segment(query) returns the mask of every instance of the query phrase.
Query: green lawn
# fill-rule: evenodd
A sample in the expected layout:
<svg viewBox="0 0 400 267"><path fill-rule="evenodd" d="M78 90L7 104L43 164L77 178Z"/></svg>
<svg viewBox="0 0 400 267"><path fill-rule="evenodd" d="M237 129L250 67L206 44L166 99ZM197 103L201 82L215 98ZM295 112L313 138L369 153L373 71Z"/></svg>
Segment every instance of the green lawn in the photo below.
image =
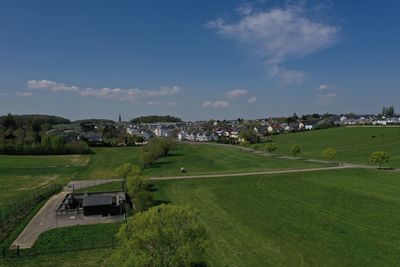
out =
<svg viewBox="0 0 400 267"><path fill-rule="evenodd" d="M91 248L92 246L99 247L110 247L114 244L116 244L116 234L119 230L120 224L113 223L109 224L82 225L55 229L42 233L33 247L38 251L51 251L55 249L61 251L74 250L75 247Z"/></svg>
<svg viewBox="0 0 400 267"><path fill-rule="evenodd" d="M90 164L82 171L79 174L76 178L82 180L105 179L109 179L115 176L115 169L124 163L129 162L139 166L139 147L105 147L101 148L91 148L95 154L90 155Z"/></svg>
<svg viewBox="0 0 400 267"><path fill-rule="evenodd" d="M10 156L0 155L0 210L7 205L23 199L28 194L34 190L56 183L62 184L73 178L77 173L85 168L89 161L89 156L79 156L75 155L61 156Z"/></svg>
<svg viewBox="0 0 400 267"><path fill-rule="evenodd" d="M0 266L9 267L50 267L54 266L61 267L75 267L77 266L94 267L102 266L102 264L107 257L112 253L112 249L107 248L105 249L97 249L93 250L77 251L65 253L44 254L44 255L28 257L16 258L4 259L0 259Z"/></svg>
<svg viewBox="0 0 400 267"><path fill-rule="evenodd" d="M76 193L89 192L103 192L118 191L122 190L123 183L120 181L116 182L112 182L104 184L101 184L99 185L86 188L73 191Z"/></svg>
<svg viewBox="0 0 400 267"><path fill-rule="evenodd" d="M353 170L347 170L306 173L217 178L191 180L157 181L157 198L181 204L187 203L199 209L204 223L210 233L210 241L205 260L211 266L395 266L400 263L400 194L400 177L398 173L373 170Z"/></svg>
<svg viewBox="0 0 400 267"><path fill-rule="evenodd" d="M300 161L286 160L260 155L247 151L243 151L239 148L216 145L200 144L179 144L176 150L172 151L170 155L161 158L152 166L145 170L145 174L152 177L163 176L196 175L200 174L223 173L232 173L249 172L270 170L287 169L304 168L321 167L321 164ZM180 173L180 167L185 167L186 173Z"/></svg>
<svg viewBox="0 0 400 267"><path fill-rule="evenodd" d="M236 148L213 145L201 144L178 144L176 149L170 152L170 154L159 159L155 164L144 170L144 174L151 177L166 176L191 175L217 173L226 173L245 172L282 169L304 168L321 167L321 164L298 161L294 161L271 158L256 154ZM115 169L124 163L129 162L140 167L139 157L140 151L140 147L125 147L123 148L93 148L95 154L91 155L90 163L77 177L77 179L87 180L88 179L107 179L115 177ZM182 174L179 168L184 167L187 172Z"/></svg>
<svg viewBox="0 0 400 267"><path fill-rule="evenodd" d="M337 151L336 161L369 164L369 157L372 152L382 150L390 153L392 157L391 163L386 165L393 167L400 167L400 127L342 127L323 130L295 133L277 135L272 138L278 148L275 153L279 154L290 155L290 149L293 144L300 144L302 151L299 157L313 158L322 159L321 151L328 147L334 147ZM262 147L267 144L261 144Z"/></svg>

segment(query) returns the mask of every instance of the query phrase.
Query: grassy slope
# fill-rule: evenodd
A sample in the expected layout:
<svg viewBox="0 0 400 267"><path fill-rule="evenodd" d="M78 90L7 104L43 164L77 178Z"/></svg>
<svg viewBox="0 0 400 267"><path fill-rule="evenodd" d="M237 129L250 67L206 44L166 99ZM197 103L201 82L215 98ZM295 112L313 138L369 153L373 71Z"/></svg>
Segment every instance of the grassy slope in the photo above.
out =
<svg viewBox="0 0 400 267"><path fill-rule="evenodd" d="M257 171L276 169L305 168L321 166L320 164L298 161L290 161L273 158L268 158L235 148L212 145L201 145L179 144L175 150L170 152L170 155L161 158L152 166L144 171L144 174L151 176L168 176L197 174L218 173L227 173ZM115 176L115 169L127 161L139 166L139 147L127 147L125 148L94 148L95 154L91 156L90 164L77 176L77 179L107 179ZM186 173L182 174L179 169L183 166L186 170Z"/></svg>
<svg viewBox="0 0 400 267"><path fill-rule="evenodd" d="M122 183L124 183L119 181L117 182L112 182L104 184L101 184L99 185L86 188L73 191L76 193L91 192L104 192L117 191L122 190Z"/></svg>
<svg viewBox="0 0 400 267"><path fill-rule="evenodd" d="M193 180L160 181L156 183L159 190L157 194L159 199L170 200L174 203L188 203L201 211L202 219L210 232L211 239L206 259L211 266L263 266L268 265L277 266L281 265L290 266L394 266L400 262L400 214L396 211L400 210L400 187L399 174L367 170L343 170L332 172L328 172L276 175L267 176Z"/></svg>
<svg viewBox="0 0 400 267"><path fill-rule="evenodd" d="M65 251L69 249L73 250L74 244L78 246L87 247L91 247L93 244L98 247L101 246L111 246L112 242L116 242L116 233L118 232L120 225L119 223L114 224L107 224L85 225L75 226L55 229L42 233L38 240L35 244L35 248L39 251L50 251L56 247L61 251Z"/></svg>
<svg viewBox="0 0 400 267"><path fill-rule="evenodd" d="M159 159L155 164L144 172L150 176L169 176L190 175L216 173L228 173L247 172L280 169L307 168L321 166L321 164L312 163L300 161L291 161L257 155L247 151L243 151L237 148L203 144L180 144L170 155ZM179 172L182 166L188 172L184 173Z"/></svg>
<svg viewBox="0 0 400 267"><path fill-rule="evenodd" d="M112 250L107 248L108 249L100 249L81 251L72 252L64 253L46 254L39 256L7 259L5 260L0 259L0 266L9 267L50 267L54 266L63 267L75 267L77 266L94 267L102 266L102 264L107 257L112 253Z"/></svg>
<svg viewBox="0 0 400 267"><path fill-rule="evenodd" d="M34 189L37 189L53 183L64 183L72 178L89 163L89 156L77 156L73 155L63 156L8 156L0 155L0 209L4 207L8 204L22 198Z"/></svg>
<svg viewBox="0 0 400 267"><path fill-rule="evenodd" d="M331 129L279 135L272 137L278 148L276 153L290 155L291 146L296 143L301 146L302 151L300 156L310 158L322 158L321 151L327 147L332 147L336 149L338 153L335 160L345 162L350 162L368 164L370 154L375 151L382 150L389 152L392 157L391 163L387 166L400 167L400 128L396 127L347 127L345 128L335 128Z"/></svg>

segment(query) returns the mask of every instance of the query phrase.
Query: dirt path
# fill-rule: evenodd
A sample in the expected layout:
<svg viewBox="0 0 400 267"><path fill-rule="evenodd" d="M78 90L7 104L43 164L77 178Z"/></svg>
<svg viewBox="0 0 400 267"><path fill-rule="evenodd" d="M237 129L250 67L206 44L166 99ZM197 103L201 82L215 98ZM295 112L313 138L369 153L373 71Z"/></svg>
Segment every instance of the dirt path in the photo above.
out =
<svg viewBox="0 0 400 267"><path fill-rule="evenodd" d="M186 179L210 178L228 177L245 176L251 176L267 174L278 174L291 173L310 172L330 170L346 169L355 168L373 168L370 166L364 167L362 166L349 164L345 164L339 166L314 168L300 169L283 170L267 171L256 172L234 173L228 173L216 174L202 175L180 176L158 177L151 177L150 180L165 180Z"/></svg>
<svg viewBox="0 0 400 267"><path fill-rule="evenodd" d="M119 180L113 179L115 180L103 180L81 181L71 181L65 188L65 190L51 197L39 211L26 227L16 240L12 243L11 248L15 248L18 246L21 248L31 248L38 238L40 234L51 229L68 226L87 224L108 223L124 220L122 216L108 217L103 217L83 218L83 216L56 216L56 207L64 198L68 193L69 186L73 186L75 189L79 189L102 184Z"/></svg>

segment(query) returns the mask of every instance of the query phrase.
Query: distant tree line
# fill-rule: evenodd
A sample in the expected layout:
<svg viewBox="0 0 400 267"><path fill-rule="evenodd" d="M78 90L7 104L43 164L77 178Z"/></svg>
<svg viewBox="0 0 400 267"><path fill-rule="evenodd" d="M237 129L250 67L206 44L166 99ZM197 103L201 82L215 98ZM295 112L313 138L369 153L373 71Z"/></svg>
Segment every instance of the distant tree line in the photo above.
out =
<svg viewBox="0 0 400 267"><path fill-rule="evenodd" d="M10 154L17 155L22 154L26 155L31 154L37 154L41 155L46 154L82 154L90 152L86 143L78 140L68 141L61 136L53 135L47 135L46 133L51 129L53 125L61 123L70 123L70 121L60 117L41 115L17 115L7 114L9 115L0 117L0 154Z"/></svg>
<svg viewBox="0 0 400 267"><path fill-rule="evenodd" d="M156 115L151 115L149 116L143 116L135 118L131 120L131 123L149 123L166 122L180 122L182 121L180 118L168 115L164 116Z"/></svg>
<svg viewBox="0 0 400 267"><path fill-rule="evenodd" d="M388 106L390 107L383 107L382 111L380 115L383 116L387 117L391 117L395 115L395 111L393 106Z"/></svg>
<svg viewBox="0 0 400 267"><path fill-rule="evenodd" d="M102 124L109 124L116 123L112 120L104 119L82 119L84 120L79 120L73 121L73 123L78 124L91 124L95 125Z"/></svg>

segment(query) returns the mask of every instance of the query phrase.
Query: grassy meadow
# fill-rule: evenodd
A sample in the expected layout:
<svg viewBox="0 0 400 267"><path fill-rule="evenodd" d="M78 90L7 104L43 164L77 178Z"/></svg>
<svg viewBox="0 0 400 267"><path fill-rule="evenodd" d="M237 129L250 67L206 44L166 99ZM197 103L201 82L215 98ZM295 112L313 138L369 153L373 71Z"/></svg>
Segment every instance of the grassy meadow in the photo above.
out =
<svg viewBox="0 0 400 267"><path fill-rule="evenodd" d="M391 154L391 162L386 166L395 167L400 167L400 127L342 127L340 128L333 128L329 129L277 135L272 137L273 141L278 148L275 152L276 154L291 155L290 149L293 144L298 144L302 147L300 157L320 159L323 159L321 153L324 148L331 147L337 149L337 155L333 161L369 164L369 155L375 151L382 150ZM265 147L267 142L258 146Z"/></svg>
<svg viewBox="0 0 400 267"><path fill-rule="evenodd" d="M154 199L168 201L174 204L188 204L200 210L202 220L210 234L210 242L203 260L210 266L394 266L400 264L400 230L396 229L400 222L400 216L397 212L400 208L400 172L359 169L268 175L161 181L155 181ZM122 164L128 162L139 165L140 146L119 148L93 148L94 154L81 156L0 156L0 209L33 190L54 183L64 184L73 179L107 179L115 177L115 169ZM249 172L286 169L299 169L325 166L325 164L313 163L300 160L288 160L256 154L238 148L203 144L178 144L176 149L143 172L150 177ZM300 157L320 159L323 148L334 147L338 153L335 161L362 163L367 164L370 153L377 150L383 150L392 154L392 162L387 166L400 167L400 155L399 146L400 128L336 128L332 129L274 136L273 140L278 148L276 154L290 155L290 146L296 142L303 148ZM99 266L112 251L111 249L96 249L86 251L49 254L40 256L0 260L0 266L75 266L81 264L88 266ZM35 247L43 249L99 238L103 241L117 232L119 224L81 226L57 229L42 233ZM101 191L119 188L120 182L93 187L88 191ZM186 173L179 172L181 167L185 167Z"/></svg>
<svg viewBox="0 0 400 267"><path fill-rule="evenodd" d="M13 202L17 201L34 190L39 189L48 185L56 183L62 184L72 179L81 171L85 168L89 162L90 158L86 155L46 156L10 156L0 155L0 209L1 209Z"/></svg>
<svg viewBox="0 0 400 267"><path fill-rule="evenodd" d="M372 170L351 169L347 170L305 173L217 178L191 180L157 181L157 197L162 200L167 200L177 204L188 204L200 210L202 219L210 234L210 243L204 260L211 266L394 266L400 264L400 214L396 211L400 210L400 182L398 173Z"/></svg>
<svg viewBox="0 0 400 267"><path fill-rule="evenodd" d="M237 148L203 144L178 144L177 147L166 156L159 159L151 166L142 172L150 177L170 176L193 175L219 173L234 173L284 169L305 168L319 167L323 166L322 164L299 161L291 161L267 157L242 150ZM140 147L124 147L122 148L93 148L94 154L90 156L90 164L81 171L76 178L81 180L102 179L107 179L115 177L115 169L124 163L129 162L140 167ZM180 168L185 167L186 173L181 173Z"/></svg>

